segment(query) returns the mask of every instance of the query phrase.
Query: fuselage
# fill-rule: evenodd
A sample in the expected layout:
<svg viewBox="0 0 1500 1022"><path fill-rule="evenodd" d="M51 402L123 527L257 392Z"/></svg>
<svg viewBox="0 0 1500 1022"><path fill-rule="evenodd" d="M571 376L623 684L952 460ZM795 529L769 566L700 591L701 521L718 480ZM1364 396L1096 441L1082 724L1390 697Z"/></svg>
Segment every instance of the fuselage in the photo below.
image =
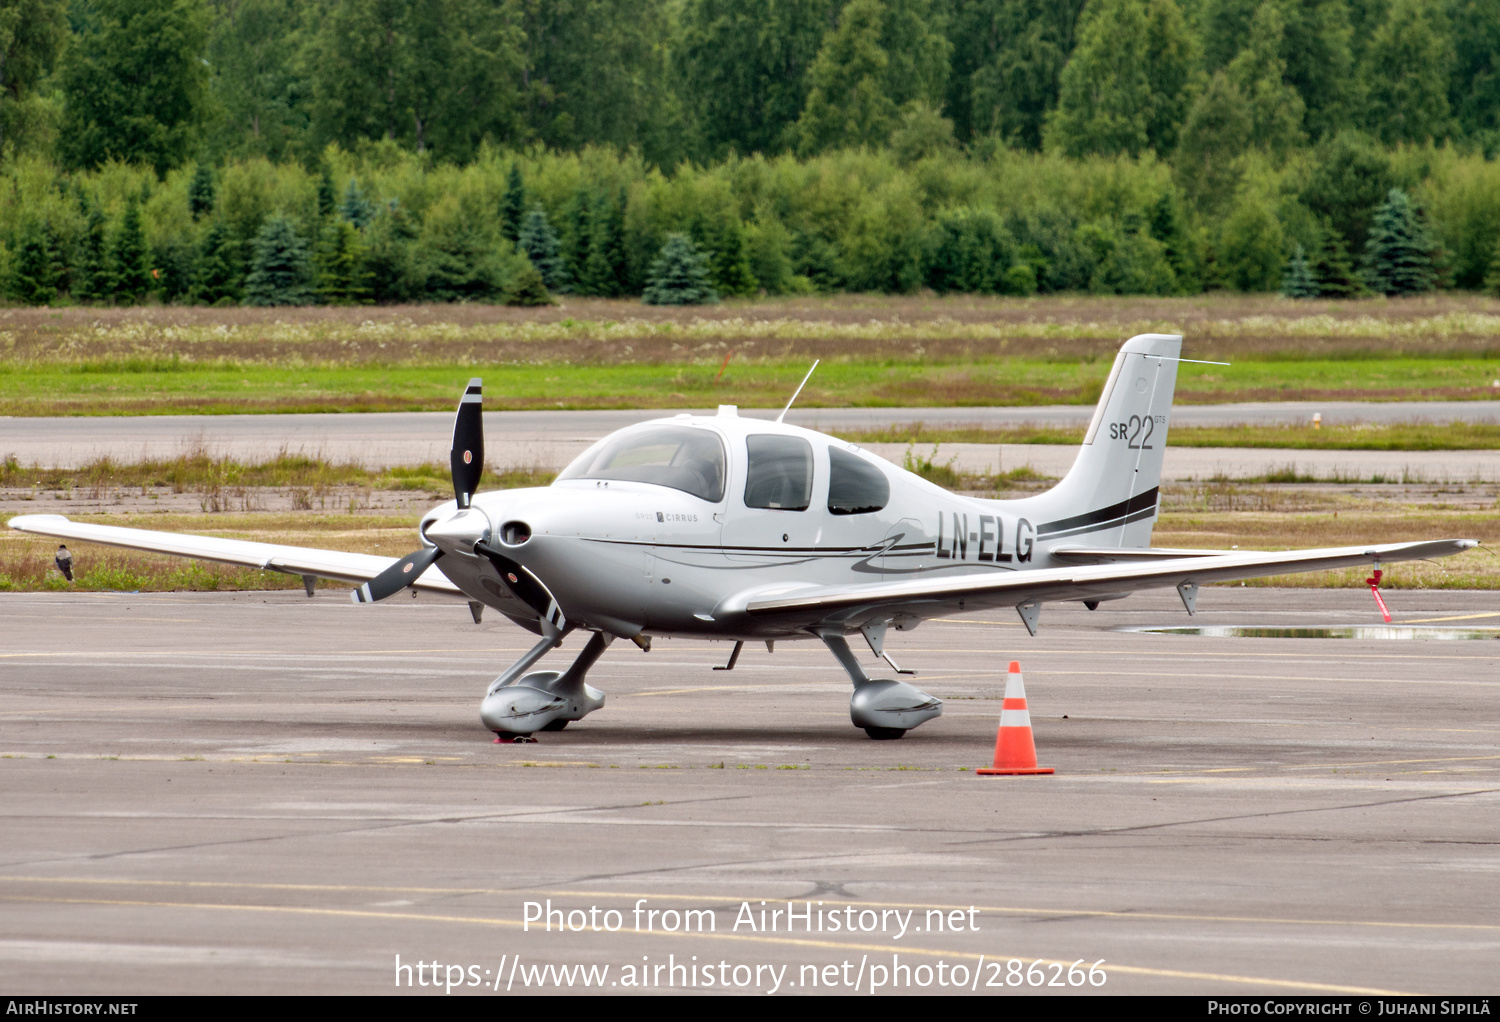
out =
<svg viewBox="0 0 1500 1022"><path fill-rule="evenodd" d="M1077 522L1048 519L1058 503L1042 496L1006 501L959 496L836 437L790 425L743 417L728 409L715 416L678 415L629 427L601 440L570 465L550 487L478 493L472 505L487 521L488 542L524 565L547 585L573 624L618 634L699 635L733 639L801 638L805 635L750 618L741 608L755 595L802 585L840 585L935 576L1014 571L1053 566L1050 547L1077 538ZM459 549L446 551L441 570L466 593L535 631L536 617L514 597L489 560ZM453 514L451 502L427 514L422 529ZM1095 522L1092 533L1114 527Z"/></svg>

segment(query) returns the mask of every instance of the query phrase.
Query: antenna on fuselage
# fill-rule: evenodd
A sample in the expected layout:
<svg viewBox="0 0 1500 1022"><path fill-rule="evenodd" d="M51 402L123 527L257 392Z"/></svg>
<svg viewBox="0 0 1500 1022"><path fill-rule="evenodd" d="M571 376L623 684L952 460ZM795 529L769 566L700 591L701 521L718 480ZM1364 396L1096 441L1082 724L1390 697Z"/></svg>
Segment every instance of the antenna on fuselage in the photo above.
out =
<svg viewBox="0 0 1500 1022"><path fill-rule="evenodd" d="M775 421L780 424L819 364L820 360L815 360L812 366L802 381L781 413Z"/></svg>

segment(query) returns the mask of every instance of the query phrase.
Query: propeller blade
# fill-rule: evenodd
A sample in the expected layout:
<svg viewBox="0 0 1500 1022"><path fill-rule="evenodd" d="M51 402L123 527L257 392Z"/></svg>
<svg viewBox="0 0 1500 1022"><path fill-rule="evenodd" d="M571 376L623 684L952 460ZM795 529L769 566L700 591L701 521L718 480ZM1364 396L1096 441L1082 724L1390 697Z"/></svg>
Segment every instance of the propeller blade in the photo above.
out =
<svg viewBox="0 0 1500 1022"><path fill-rule="evenodd" d="M544 623L549 624L560 632L567 630L567 620L554 596L542 581L525 566L485 543L481 541L475 545L475 551L486 556L496 568L505 584L515 596L537 613Z"/></svg>
<svg viewBox="0 0 1500 1022"><path fill-rule="evenodd" d="M452 481L459 510L469 507L482 475L484 463L484 447L482 413L482 379L476 378L470 380L457 410L450 459Z"/></svg>
<svg viewBox="0 0 1500 1022"><path fill-rule="evenodd" d="M440 549L433 547L420 550L404 557L355 590L352 598L354 603L374 603L402 591L418 579L443 554Z"/></svg>

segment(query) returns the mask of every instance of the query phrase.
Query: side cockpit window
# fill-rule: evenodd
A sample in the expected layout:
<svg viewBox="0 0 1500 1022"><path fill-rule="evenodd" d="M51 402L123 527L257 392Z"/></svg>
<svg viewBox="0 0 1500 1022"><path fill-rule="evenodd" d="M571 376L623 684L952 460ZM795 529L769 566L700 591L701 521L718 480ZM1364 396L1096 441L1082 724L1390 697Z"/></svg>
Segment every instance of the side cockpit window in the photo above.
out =
<svg viewBox="0 0 1500 1022"><path fill-rule="evenodd" d="M668 486L717 504L724 496L725 462L723 444L714 432L680 425L626 431L581 456L558 476L558 480L579 479L621 480Z"/></svg>
<svg viewBox="0 0 1500 1022"><path fill-rule="evenodd" d="M890 491L888 479L879 468L853 453L829 446L830 469L828 511L836 515L852 515L870 513L882 510L889 501Z"/></svg>
<svg viewBox="0 0 1500 1022"><path fill-rule="evenodd" d="M812 491L813 465L812 448L808 442L798 437L773 435L751 435L746 438L748 457L744 502L746 507L794 511L804 511L809 507Z"/></svg>

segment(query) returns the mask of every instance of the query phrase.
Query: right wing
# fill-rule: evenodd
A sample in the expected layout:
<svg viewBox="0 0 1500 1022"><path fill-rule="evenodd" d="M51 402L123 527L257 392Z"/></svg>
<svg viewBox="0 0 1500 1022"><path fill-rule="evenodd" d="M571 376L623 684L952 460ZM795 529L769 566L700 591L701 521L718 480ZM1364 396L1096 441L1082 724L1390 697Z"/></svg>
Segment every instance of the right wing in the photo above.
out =
<svg viewBox="0 0 1500 1022"><path fill-rule="evenodd" d="M1238 580L1271 575L1348 567L1377 562L1432 558L1455 554L1478 545L1474 539L1453 540L1271 552L1214 552L1208 556L1177 556L1113 564L1031 570L993 571L982 574L835 586L789 584L746 591L720 605L720 612L745 611L752 617L810 630L853 626L872 618L902 615L926 618L962 609L973 610L1047 602L1095 599L1142 589Z"/></svg>
<svg viewBox="0 0 1500 1022"><path fill-rule="evenodd" d="M11 518L8 527L22 532L138 550L355 583L368 582L398 559L381 556L265 543L74 522L62 515L34 514ZM413 584L413 588L452 595L464 595L436 566L432 566Z"/></svg>

